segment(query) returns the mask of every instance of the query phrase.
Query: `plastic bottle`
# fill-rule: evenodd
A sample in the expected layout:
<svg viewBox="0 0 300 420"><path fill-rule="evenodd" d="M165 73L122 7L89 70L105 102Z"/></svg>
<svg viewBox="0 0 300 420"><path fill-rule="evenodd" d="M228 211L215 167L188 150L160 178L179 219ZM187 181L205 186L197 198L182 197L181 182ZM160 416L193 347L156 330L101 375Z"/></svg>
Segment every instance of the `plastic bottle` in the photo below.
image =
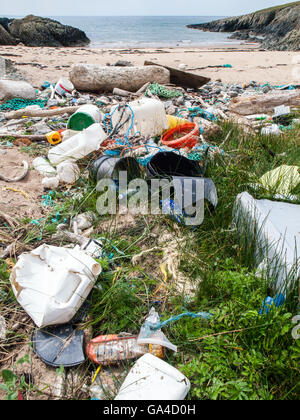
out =
<svg viewBox="0 0 300 420"><path fill-rule="evenodd" d="M163 358L163 350L161 346L150 345L138 345L136 336L106 335L108 336L99 336L88 343L86 351L87 356L95 363L104 366L112 365L123 361L135 359L150 352L155 355Z"/></svg>
<svg viewBox="0 0 300 420"><path fill-rule="evenodd" d="M51 149L48 154L48 158L53 165L57 165L65 161L76 161L83 158L89 154L99 149L100 145L104 142L107 136L100 124L93 124L88 128L55 147Z"/></svg>

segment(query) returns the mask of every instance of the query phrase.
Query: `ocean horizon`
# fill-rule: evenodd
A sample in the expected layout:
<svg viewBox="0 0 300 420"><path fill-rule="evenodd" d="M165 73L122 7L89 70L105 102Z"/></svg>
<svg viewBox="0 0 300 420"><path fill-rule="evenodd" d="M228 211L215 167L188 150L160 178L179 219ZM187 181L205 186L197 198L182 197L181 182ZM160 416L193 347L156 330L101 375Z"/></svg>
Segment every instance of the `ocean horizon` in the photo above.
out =
<svg viewBox="0 0 300 420"><path fill-rule="evenodd" d="M91 41L90 48L115 48L176 47L200 46L209 45L237 43L237 41L228 40L229 33L217 33L205 32L185 27L190 24L204 23L223 18L225 16L45 16L56 20L64 24L72 26L83 30ZM10 16L16 18L20 18L20 16Z"/></svg>

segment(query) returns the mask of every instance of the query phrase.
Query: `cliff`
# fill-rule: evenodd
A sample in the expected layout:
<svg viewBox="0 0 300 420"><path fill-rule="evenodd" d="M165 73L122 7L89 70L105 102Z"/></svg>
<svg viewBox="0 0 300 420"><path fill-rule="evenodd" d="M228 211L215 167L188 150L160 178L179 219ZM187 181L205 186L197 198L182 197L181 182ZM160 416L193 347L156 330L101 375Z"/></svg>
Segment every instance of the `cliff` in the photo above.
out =
<svg viewBox="0 0 300 420"><path fill-rule="evenodd" d="M270 50L287 50L296 51L300 50L300 1L295 2L262 10L249 14L241 16L222 19L207 23L202 24L188 25L189 28L197 29L205 31L218 32L234 32L231 38L242 39L248 39L259 36L261 39L262 48Z"/></svg>

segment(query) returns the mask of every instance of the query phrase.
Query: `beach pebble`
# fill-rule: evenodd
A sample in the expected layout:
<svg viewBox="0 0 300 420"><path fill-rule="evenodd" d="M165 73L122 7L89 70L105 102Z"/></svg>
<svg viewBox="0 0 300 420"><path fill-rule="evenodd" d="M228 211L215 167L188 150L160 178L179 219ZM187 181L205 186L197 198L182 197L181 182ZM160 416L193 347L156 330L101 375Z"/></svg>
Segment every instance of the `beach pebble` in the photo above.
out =
<svg viewBox="0 0 300 420"><path fill-rule="evenodd" d="M235 91L230 91L229 94L230 97L233 98L238 96L238 93Z"/></svg>
<svg viewBox="0 0 300 420"><path fill-rule="evenodd" d="M97 102L99 102L105 105L109 105L110 104L110 100L109 98L105 96L102 96L98 98Z"/></svg>
<svg viewBox="0 0 300 420"><path fill-rule="evenodd" d="M52 131L50 127L43 121L41 121L31 127L32 131L33 129L34 134L39 135L43 135L48 133Z"/></svg>
<svg viewBox="0 0 300 420"><path fill-rule="evenodd" d="M88 213L83 213L78 215L73 219L72 224L72 228L76 227L78 230L79 231L83 231L91 227L92 227L94 221L96 217L94 213L90 212L86 212Z"/></svg>
<svg viewBox="0 0 300 420"><path fill-rule="evenodd" d="M49 99L47 103L47 106L50 107L57 106L59 105L59 101L55 99Z"/></svg>
<svg viewBox="0 0 300 420"><path fill-rule="evenodd" d="M266 94L272 90L270 86L266 85L268 86L264 86L262 90L263 93Z"/></svg>
<svg viewBox="0 0 300 420"><path fill-rule="evenodd" d="M180 63L178 67L179 69L179 70L183 71L187 70L188 66L185 64L181 63L181 65Z"/></svg>
<svg viewBox="0 0 300 420"><path fill-rule="evenodd" d="M121 67L132 67L133 65L130 61L120 60L118 60L114 65L114 66Z"/></svg>

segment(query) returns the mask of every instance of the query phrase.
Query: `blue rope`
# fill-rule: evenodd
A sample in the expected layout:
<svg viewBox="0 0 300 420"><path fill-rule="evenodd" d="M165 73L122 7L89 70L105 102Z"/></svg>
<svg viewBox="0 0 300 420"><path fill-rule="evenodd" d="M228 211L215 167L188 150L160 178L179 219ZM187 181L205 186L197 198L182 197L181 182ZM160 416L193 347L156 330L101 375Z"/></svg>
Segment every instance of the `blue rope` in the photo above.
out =
<svg viewBox="0 0 300 420"><path fill-rule="evenodd" d="M132 146L129 141L129 136L134 124L134 112L130 106L131 105L126 104L125 107L129 108L129 109L131 112L131 122L129 127L124 137L125 143L123 142L121 138L116 139L116 144L123 146L126 144L131 148L132 148ZM117 110L119 109L119 104L111 114L108 113L104 115L103 121L102 121L105 127L107 132L108 132L108 136L112 133L114 129L112 125L112 117ZM110 116L110 131L108 128L105 122L105 121L108 116Z"/></svg>
<svg viewBox="0 0 300 420"><path fill-rule="evenodd" d="M108 242L113 249L120 255L122 256L126 256L126 254L121 251L114 245L113 244L110 240L104 237L101 237L96 239L101 241L102 240Z"/></svg>
<svg viewBox="0 0 300 420"><path fill-rule="evenodd" d="M212 315L211 314L206 312L202 312L196 313L187 312L173 317L163 322L157 323L159 324L154 325L150 323L146 323L145 326L149 327L150 329L155 331L160 329L164 327L173 322L175 322L179 320L184 317L188 317L194 319L198 318L202 318L208 320L210 319Z"/></svg>

